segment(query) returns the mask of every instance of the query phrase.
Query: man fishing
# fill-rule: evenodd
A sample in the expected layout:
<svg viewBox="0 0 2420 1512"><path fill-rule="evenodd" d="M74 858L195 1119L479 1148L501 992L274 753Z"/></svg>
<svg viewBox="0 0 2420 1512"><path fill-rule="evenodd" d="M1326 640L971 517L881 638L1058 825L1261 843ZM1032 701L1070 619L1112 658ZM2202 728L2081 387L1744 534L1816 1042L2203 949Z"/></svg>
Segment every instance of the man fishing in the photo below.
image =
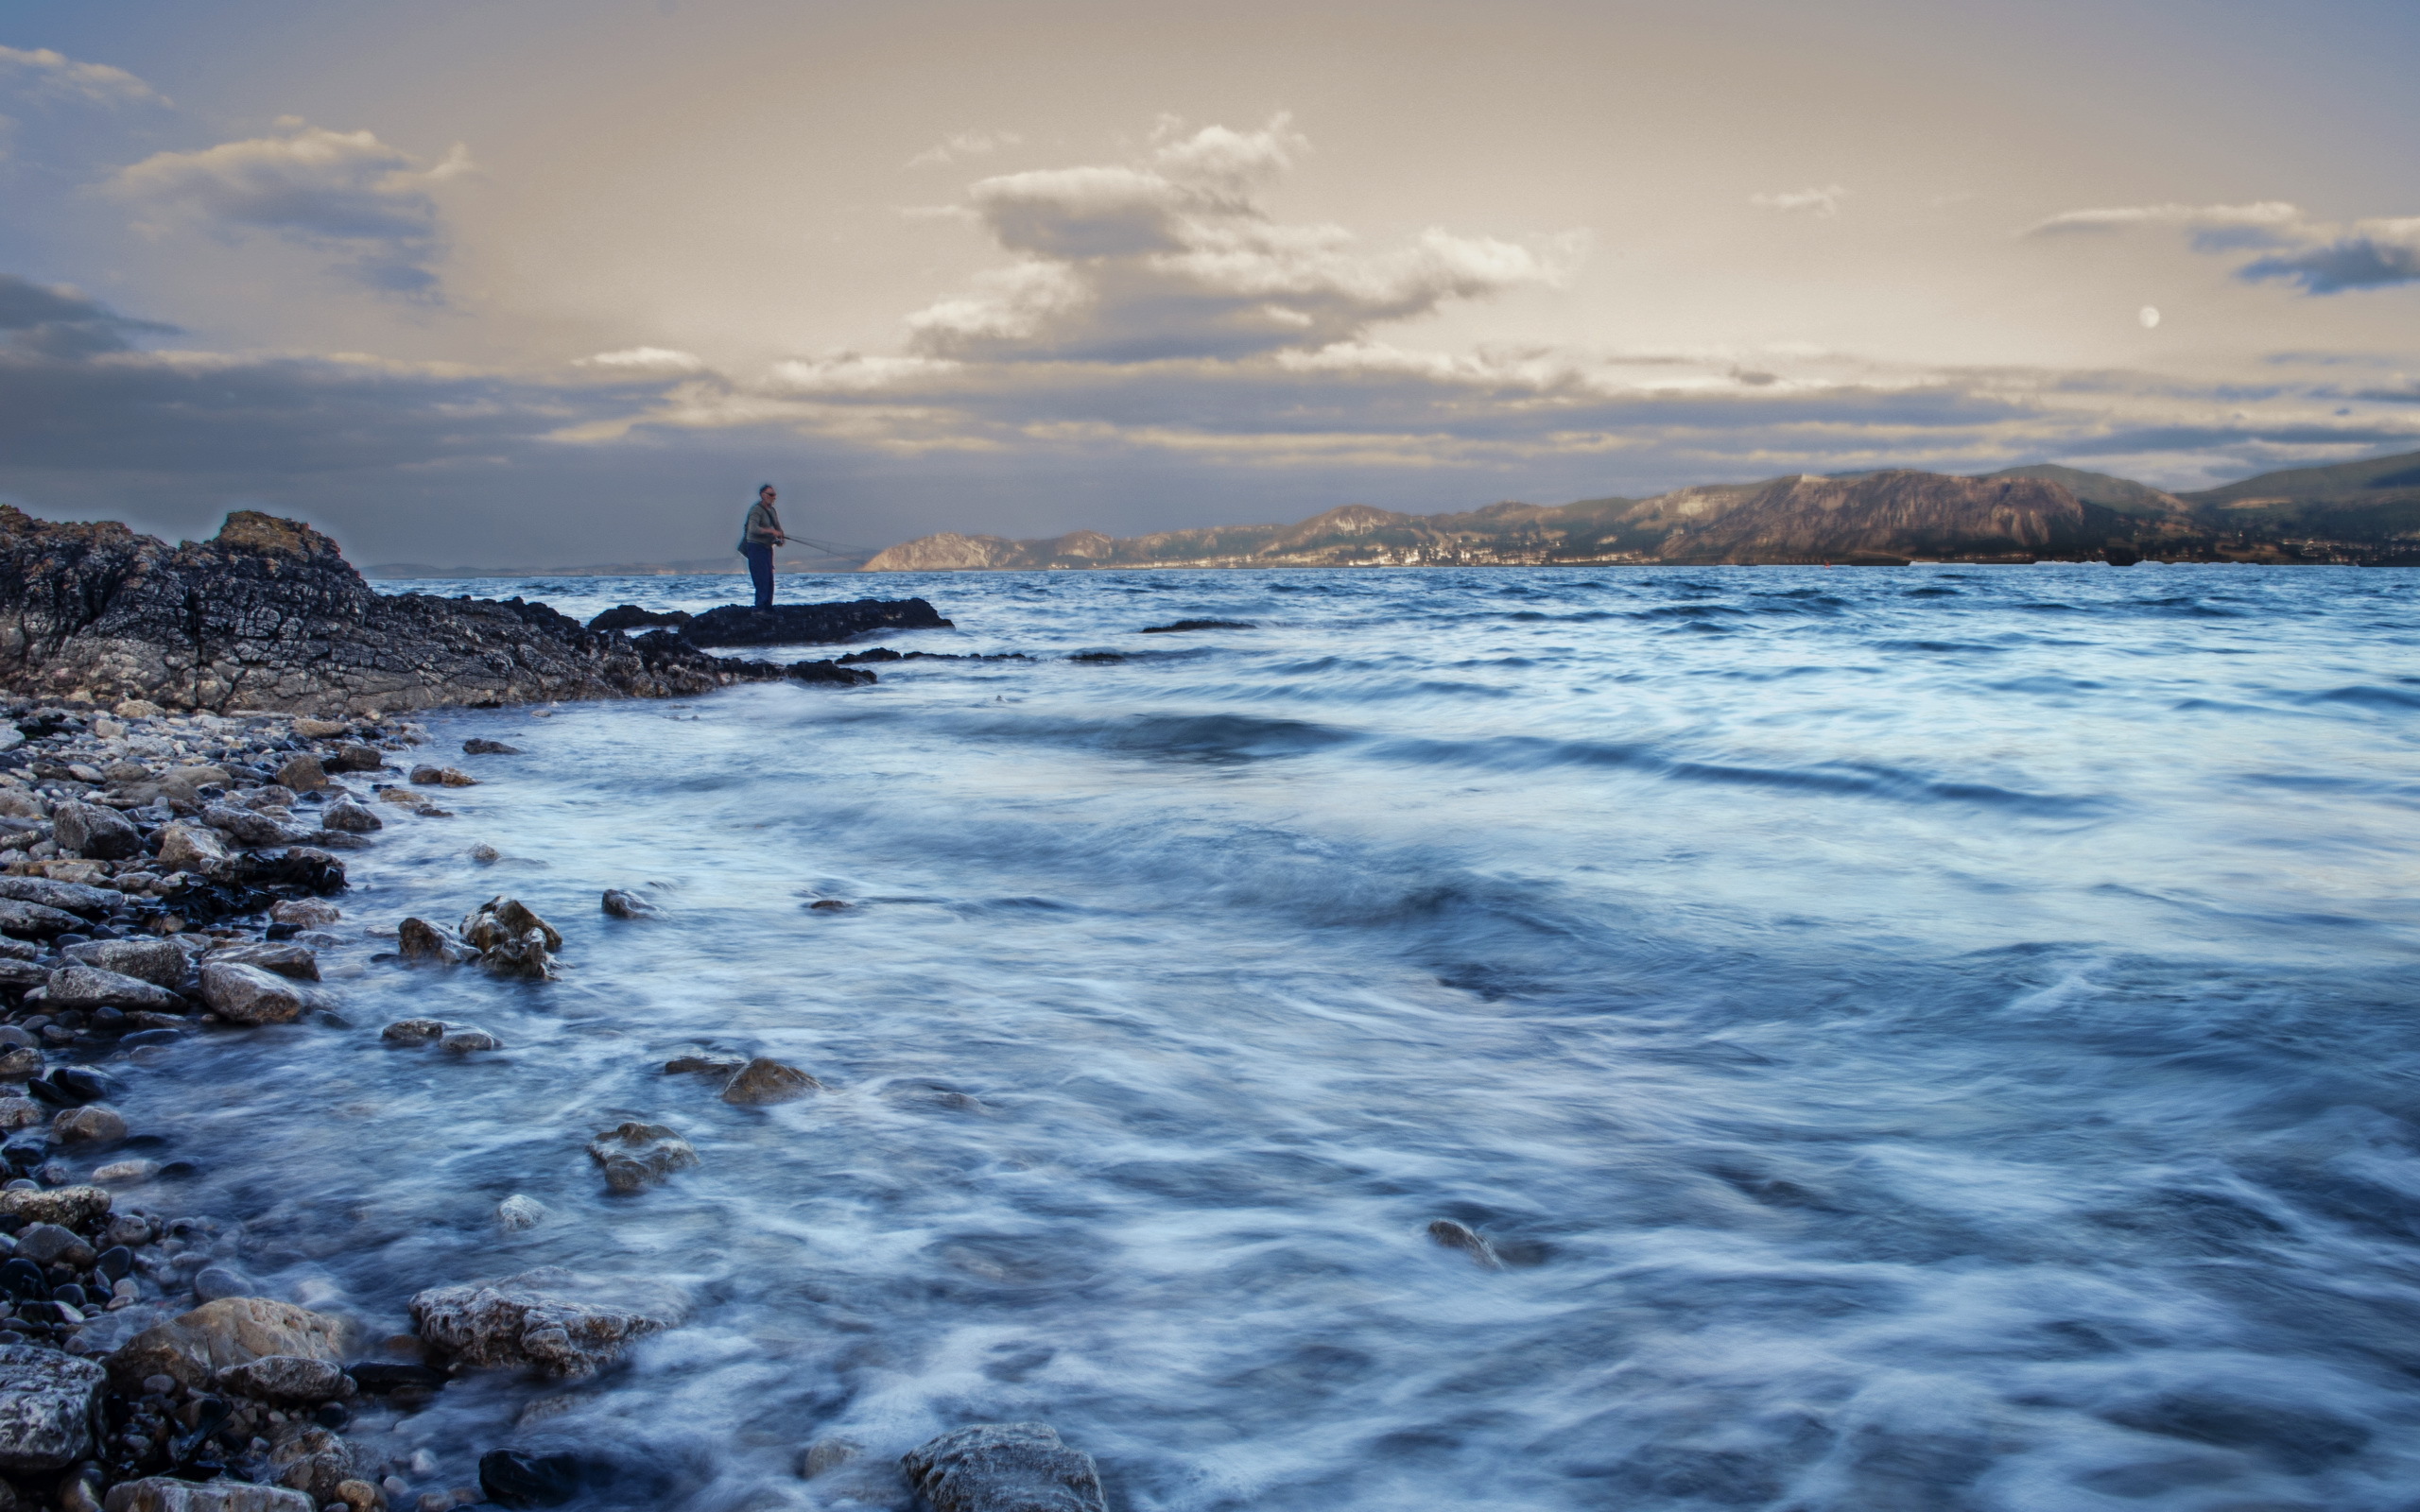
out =
<svg viewBox="0 0 2420 1512"><path fill-rule="evenodd" d="M761 485L755 501L747 511L738 549L747 560L753 584L756 609L768 609L773 606L773 548L789 542L775 510L776 490L769 482Z"/></svg>

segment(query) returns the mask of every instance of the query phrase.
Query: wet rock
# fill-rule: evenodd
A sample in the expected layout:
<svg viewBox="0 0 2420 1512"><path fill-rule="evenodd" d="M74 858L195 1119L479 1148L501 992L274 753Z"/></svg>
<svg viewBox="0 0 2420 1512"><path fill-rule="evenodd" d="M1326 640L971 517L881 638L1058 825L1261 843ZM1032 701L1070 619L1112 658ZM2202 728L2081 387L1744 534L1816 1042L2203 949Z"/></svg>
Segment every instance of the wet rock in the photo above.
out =
<svg viewBox="0 0 2420 1512"><path fill-rule="evenodd" d="M570 1455L533 1456L498 1449L482 1455L478 1466L480 1488L489 1501L498 1505L514 1509L562 1504L579 1493L581 1479L579 1460Z"/></svg>
<svg viewBox="0 0 2420 1512"><path fill-rule="evenodd" d="M473 1025L449 1026L438 1041L440 1049L455 1055L500 1051L505 1047L499 1037L490 1032Z"/></svg>
<svg viewBox="0 0 2420 1512"><path fill-rule="evenodd" d="M700 1160L693 1146L668 1126L632 1121L622 1124L593 1140L586 1148L592 1159L602 1168L610 1189L629 1194L658 1183L676 1172L698 1165Z"/></svg>
<svg viewBox="0 0 2420 1512"><path fill-rule="evenodd" d="M519 748L493 739L474 737L464 741L462 748L466 754L521 754Z"/></svg>
<svg viewBox="0 0 2420 1512"><path fill-rule="evenodd" d="M421 1338L442 1355L467 1366L487 1368L532 1368L565 1378L589 1376L612 1361L630 1341L676 1326L686 1315L686 1302L676 1291L644 1280L585 1277L556 1267L544 1267L491 1282L430 1289L413 1297L409 1308Z"/></svg>
<svg viewBox="0 0 2420 1512"><path fill-rule="evenodd" d="M249 1296L256 1289L251 1278L231 1267L222 1265L207 1265L194 1275L193 1288L198 1300L205 1303L223 1299Z"/></svg>
<svg viewBox="0 0 2420 1512"><path fill-rule="evenodd" d="M0 1054L0 1081L22 1082L42 1073L43 1062L40 1053L29 1048L9 1047ZM17 985L31 986L47 980L47 974L35 968L26 968L29 975ZM0 976L0 981L7 981L6 976Z"/></svg>
<svg viewBox="0 0 2420 1512"><path fill-rule="evenodd" d="M493 846L481 842L473 845L466 853L475 864L483 866L492 865L502 859L501 852Z"/></svg>
<svg viewBox="0 0 2420 1512"><path fill-rule="evenodd" d="M424 962L452 965L467 958L470 953L446 931L417 918L406 918L398 927L399 956L406 962Z"/></svg>
<svg viewBox="0 0 2420 1512"><path fill-rule="evenodd" d="M50 1116L49 1108L28 1097L0 1096L0 1133L29 1126Z"/></svg>
<svg viewBox="0 0 2420 1512"><path fill-rule="evenodd" d="M239 964L257 968L293 980L319 981L320 976L316 954L307 947L288 942L250 942L218 948L206 956L206 964Z"/></svg>
<svg viewBox="0 0 2420 1512"><path fill-rule="evenodd" d="M748 1062L744 1057L692 1054L678 1057L666 1062L663 1069L665 1074L701 1074L726 1079L736 1074Z"/></svg>
<svg viewBox="0 0 2420 1512"><path fill-rule="evenodd" d="M482 952L500 942L514 940L532 929L541 934L545 950L560 951L562 943L561 935L521 902L499 894L463 919L460 933L462 939Z"/></svg>
<svg viewBox="0 0 2420 1512"><path fill-rule="evenodd" d="M188 1389L204 1389L218 1370L277 1354L341 1363L344 1327L340 1320L290 1304L256 1297L216 1299L141 1332L108 1359L111 1379L123 1390L135 1395L146 1376L167 1375Z"/></svg>
<svg viewBox="0 0 2420 1512"><path fill-rule="evenodd" d="M197 1483L164 1477L154 1477L122 1483L109 1489L104 1512L320 1512L308 1494L289 1488L226 1480Z"/></svg>
<svg viewBox="0 0 2420 1512"><path fill-rule="evenodd" d="M822 1089L821 1083L804 1072L771 1058L759 1057L748 1061L720 1093L721 1101L737 1106L767 1106L792 1101Z"/></svg>
<svg viewBox="0 0 2420 1512"><path fill-rule="evenodd" d="M52 1120L51 1130L53 1140L68 1144L110 1145L122 1142L128 1135L128 1125L122 1114L106 1103L96 1103L60 1111Z"/></svg>
<svg viewBox="0 0 2420 1512"><path fill-rule="evenodd" d="M92 1362L51 1349L20 1344L0 1346L0 1468L13 1474L61 1469L92 1452L100 1414L100 1396L107 1383L106 1370Z"/></svg>
<svg viewBox="0 0 2420 1512"><path fill-rule="evenodd" d="M308 1008L320 1005L320 994L273 972L239 962L207 959L200 970L201 993L210 1009L228 1022L250 1025L294 1022Z"/></svg>
<svg viewBox="0 0 2420 1512"><path fill-rule="evenodd" d="M159 835L158 863L164 870L195 872L214 879L231 870L231 857L216 832L202 824L172 823L162 827Z"/></svg>
<svg viewBox="0 0 2420 1512"><path fill-rule="evenodd" d="M1107 1512L1097 1468L1091 1456L1065 1444L1046 1423L976 1424L939 1435L903 1456L900 1464L911 1486L925 1496L937 1512Z"/></svg>
<svg viewBox="0 0 2420 1512"><path fill-rule="evenodd" d="M531 980L551 980L554 976L553 958L546 950L541 934L533 929L517 939L494 944L481 954L480 964L493 974L504 977Z"/></svg>
<svg viewBox="0 0 2420 1512"><path fill-rule="evenodd" d="M449 1378L442 1372L424 1366L366 1362L349 1367L348 1372L362 1393L382 1396L399 1392L419 1394L435 1393L448 1383Z"/></svg>
<svg viewBox="0 0 2420 1512"><path fill-rule="evenodd" d="M140 978L77 963L51 971L46 984L45 1001L51 1008L92 1008L107 1005L120 1008L175 1012L184 1008L184 1000L170 990Z"/></svg>
<svg viewBox="0 0 2420 1512"><path fill-rule="evenodd" d="M77 1185L46 1190L0 1191L0 1213L27 1224L52 1224L77 1229L91 1224L110 1211L112 1199L109 1193L92 1185Z"/></svg>
<svg viewBox="0 0 2420 1512"><path fill-rule="evenodd" d="M871 631L887 628L949 628L951 622L939 616L927 600L919 598L896 601L867 600L814 605L779 605L765 610L735 605L717 608L693 618L680 632L682 638L696 646L836 644Z"/></svg>
<svg viewBox="0 0 2420 1512"><path fill-rule="evenodd" d="M864 1452L862 1446L854 1440L843 1437L831 1437L818 1441L807 1448L801 1457L799 1470L800 1478L812 1479L856 1461Z"/></svg>
<svg viewBox="0 0 2420 1512"><path fill-rule="evenodd" d="M308 1493L316 1506L337 1502L337 1487L355 1476L355 1461L350 1446L339 1435L322 1427L310 1427L273 1446L270 1455L270 1469L283 1486Z"/></svg>
<svg viewBox="0 0 2420 1512"><path fill-rule="evenodd" d="M16 1235L16 1255L38 1264L46 1266L63 1263L79 1271L90 1267L98 1257L90 1245L74 1230L56 1224L36 1222L26 1225Z"/></svg>
<svg viewBox="0 0 2420 1512"><path fill-rule="evenodd" d="M506 1233L522 1231L540 1226L551 1213L544 1204L525 1194L513 1194L498 1204L495 1213L499 1226Z"/></svg>
<svg viewBox="0 0 2420 1512"><path fill-rule="evenodd" d="M451 816L451 812L441 808L429 796L412 788L402 786L381 788L378 793L379 801L406 808L424 817Z"/></svg>
<svg viewBox="0 0 2420 1512"><path fill-rule="evenodd" d="M320 898L283 900L272 905L270 915L272 921L306 930L316 930L333 927L341 918L341 911L335 905Z"/></svg>
<svg viewBox="0 0 2420 1512"><path fill-rule="evenodd" d="M73 914L57 909L0 897L0 933L30 939L49 939L60 934L79 930L83 922Z"/></svg>
<svg viewBox="0 0 2420 1512"><path fill-rule="evenodd" d="M255 851L233 858L232 874L236 881L251 886L266 887L291 886L320 893L341 891L346 885L344 865L328 851L297 843L280 850Z"/></svg>
<svg viewBox="0 0 2420 1512"><path fill-rule="evenodd" d="M95 1168L92 1174L92 1181L114 1185L134 1185L149 1180L158 1174L160 1163L149 1160L138 1159L112 1162Z"/></svg>
<svg viewBox="0 0 2420 1512"><path fill-rule="evenodd" d="M385 754L375 747L365 743L354 742L342 745L334 756L323 761L323 766L331 770L359 772L377 771L385 765Z"/></svg>
<svg viewBox="0 0 2420 1512"><path fill-rule="evenodd" d="M281 1403L313 1404L355 1396L358 1387L341 1366L332 1361L296 1356L272 1355L224 1368L214 1377L214 1386L223 1393Z"/></svg>
<svg viewBox="0 0 2420 1512"><path fill-rule="evenodd" d="M341 833L365 833L382 830L385 824L373 812L349 798L326 806L321 812L320 818L323 829Z"/></svg>
<svg viewBox="0 0 2420 1512"><path fill-rule="evenodd" d="M336 1501L340 1502L349 1512L376 1512L386 1506L386 1498L379 1485L365 1479L356 1478L340 1482L336 1489Z"/></svg>
<svg viewBox="0 0 2420 1512"><path fill-rule="evenodd" d="M316 755L305 753L293 756L277 769L276 778L278 783L298 793L327 787L329 781L322 764Z"/></svg>
<svg viewBox="0 0 2420 1512"><path fill-rule="evenodd" d="M423 764L410 768L409 779L412 783L420 785L441 785L452 787L465 787L477 784L477 780L455 767Z"/></svg>
<svg viewBox="0 0 2420 1512"><path fill-rule="evenodd" d="M164 939L125 938L93 941L68 948L66 954L72 961L101 971L130 977L164 988L176 987L189 968L189 959L182 949Z"/></svg>
<svg viewBox="0 0 2420 1512"><path fill-rule="evenodd" d="M1463 1224L1447 1218L1439 1218L1428 1224L1426 1232L1433 1241L1443 1246L1462 1251L1483 1267L1495 1268L1500 1263L1487 1240Z"/></svg>
<svg viewBox="0 0 2420 1512"><path fill-rule="evenodd" d="M657 917L659 912L655 905L641 897L623 889L606 889L602 895L601 905L603 913L611 917L625 919L646 919Z"/></svg>
<svg viewBox="0 0 2420 1512"><path fill-rule="evenodd" d="M142 833L114 809L72 802L58 804L53 811L54 838L61 850L93 859L122 860L143 853Z"/></svg>
<svg viewBox="0 0 2420 1512"><path fill-rule="evenodd" d="M391 1044L410 1046L422 1046L438 1040L445 1034L447 1027L443 1022L434 1019L416 1018L399 1021L387 1026L381 1033L382 1040Z"/></svg>
<svg viewBox="0 0 2420 1512"><path fill-rule="evenodd" d="M295 844L307 837L309 832L282 821L274 816L226 803L215 803L204 806L199 816L205 825L221 833L241 846L274 846Z"/></svg>

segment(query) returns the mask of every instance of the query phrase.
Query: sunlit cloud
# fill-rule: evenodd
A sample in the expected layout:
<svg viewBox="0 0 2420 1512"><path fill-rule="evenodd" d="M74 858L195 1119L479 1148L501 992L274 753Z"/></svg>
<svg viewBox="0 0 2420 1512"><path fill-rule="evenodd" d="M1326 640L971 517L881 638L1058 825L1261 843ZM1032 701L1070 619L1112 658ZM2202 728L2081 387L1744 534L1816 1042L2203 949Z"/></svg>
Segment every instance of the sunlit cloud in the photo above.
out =
<svg viewBox="0 0 2420 1512"><path fill-rule="evenodd" d="M1780 193L1757 194L1750 197L1749 202L1752 206L1779 212L1808 215L1823 218L1836 218L1849 191L1838 184Z"/></svg>
<svg viewBox="0 0 2420 1512"><path fill-rule="evenodd" d="M2300 284L2307 293L2322 295L2420 282L2420 216L2361 219L2346 223L2317 222L2290 202L2267 201L2250 204L2200 206L2170 204L2067 212L2030 227L2024 236L2121 232L2149 226L2189 230L2195 249L2209 254L2258 253L2235 268L2235 276L2246 282L2276 281Z"/></svg>
<svg viewBox="0 0 2420 1512"><path fill-rule="evenodd" d="M971 158L985 157L1008 147L1023 144L1023 135L1010 130L969 130L956 133L908 160L907 166L911 168L944 165Z"/></svg>
<svg viewBox="0 0 2420 1512"><path fill-rule="evenodd" d="M75 60L50 49L20 49L0 45L0 87L11 92L106 105L139 103L164 106L171 103L137 76L114 66Z"/></svg>
<svg viewBox="0 0 2420 1512"><path fill-rule="evenodd" d="M706 366L700 357L686 352L651 346L642 346L594 354L575 361L576 366L646 374L681 374L700 371Z"/></svg>

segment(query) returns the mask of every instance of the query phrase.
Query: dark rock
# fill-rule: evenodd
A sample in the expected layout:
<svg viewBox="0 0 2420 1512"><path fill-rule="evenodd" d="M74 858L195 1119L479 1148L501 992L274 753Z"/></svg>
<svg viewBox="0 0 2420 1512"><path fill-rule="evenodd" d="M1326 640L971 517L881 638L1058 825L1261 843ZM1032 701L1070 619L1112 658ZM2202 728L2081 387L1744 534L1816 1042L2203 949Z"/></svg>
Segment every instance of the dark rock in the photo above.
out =
<svg viewBox="0 0 2420 1512"><path fill-rule="evenodd" d="M71 948L67 954L77 963L147 982L158 987L172 988L182 982L191 964L183 950L164 939L125 938L95 941Z"/></svg>
<svg viewBox="0 0 2420 1512"><path fill-rule="evenodd" d="M693 1146L668 1126L628 1121L596 1137L586 1147L591 1157L602 1169L610 1189L628 1194L659 1183L672 1174L697 1165L700 1160Z"/></svg>
<svg viewBox="0 0 2420 1512"><path fill-rule="evenodd" d="M1065 659L1071 662L1082 663L1108 664L1123 663L1128 660L1123 654L1106 651L1073 653Z"/></svg>
<svg viewBox="0 0 2420 1512"><path fill-rule="evenodd" d="M1429 1224L1426 1230L1432 1240L1443 1246L1466 1252L1477 1263L1489 1268L1496 1268L1500 1263L1488 1241L1470 1228L1452 1219L1439 1218Z"/></svg>
<svg viewBox="0 0 2420 1512"><path fill-rule="evenodd" d="M451 1379L442 1372L424 1366L380 1363L362 1363L349 1366L347 1372L364 1394L384 1395L399 1391L434 1392L442 1388Z"/></svg>
<svg viewBox="0 0 2420 1512"><path fill-rule="evenodd" d="M205 961L212 963L233 963L251 966L297 980L319 981L320 976L316 954L307 947L285 942L253 942L222 947L210 953Z"/></svg>
<svg viewBox="0 0 2420 1512"><path fill-rule="evenodd" d="M24 1345L0 1345L0 1469L15 1473L60 1469L87 1456L93 1448L100 1414L100 1399L107 1383L107 1372L96 1364L54 1350Z"/></svg>
<svg viewBox="0 0 2420 1512"><path fill-rule="evenodd" d="M581 1487L580 1461L570 1455L532 1456L497 1449L483 1455L478 1464L479 1486L489 1501L510 1509L558 1505L577 1495Z"/></svg>
<svg viewBox="0 0 2420 1512"><path fill-rule="evenodd" d="M42 905L49 908L96 918L108 915L126 905L126 896L116 891L43 878L0 875L0 898Z"/></svg>
<svg viewBox="0 0 2420 1512"><path fill-rule="evenodd" d="M6 1290L11 1297L32 1300L48 1300L50 1296L50 1287L42 1267L27 1258L11 1257L9 1261L0 1263L0 1290Z"/></svg>
<svg viewBox="0 0 2420 1512"><path fill-rule="evenodd" d="M441 785L456 787L477 785L477 780L455 767L424 764L413 766L409 773L409 781L416 785Z"/></svg>
<svg viewBox="0 0 2420 1512"><path fill-rule="evenodd" d="M51 1223L30 1223L21 1228L15 1237L17 1256L44 1266L63 1263L78 1270L88 1268L97 1257L84 1240L72 1229Z"/></svg>
<svg viewBox="0 0 2420 1512"><path fill-rule="evenodd" d="M323 760L323 766L332 770L357 772L377 771L385 765L385 753L373 746L362 743L351 743L342 746L333 756Z"/></svg>
<svg viewBox="0 0 2420 1512"><path fill-rule="evenodd" d="M804 661L789 664L786 669L786 676L796 681L841 686L873 685L878 680L875 675L859 667L841 665L832 660Z"/></svg>
<svg viewBox="0 0 2420 1512"><path fill-rule="evenodd" d="M382 1041L391 1044L416 1047L435 1042L444 1035L447 1027L442 1021L426 1018L412 1018L390 1023L381 1033Z"/></svg>
<svg viewBox="0 0 2420 1512"><path fill-rule="evenodd" d="M358 1389L353 1378L337 1364L329 1360L272 1354L220 1369L215 1377L216 1389L229 1394L282 1403L314 1404L354 1395Z"/></svg>
<svg viewBox="0 0 2420 1512"><path fill-rule="evenodd" d="M78 963L54 970L47 980L45 1000L50 1008L88 1008L107 1005L124 1008L173 1011L182 1007L184 1002L177 993L139 978Z"/></svg>
<svg viewBox="0 0 2420 1512"><path fill-rule="evenodd" d="M53 812L53 836L62 851L91 859L122 860L143 853L141 832L113 809L89 804L68 802L56 805Z"/></svg>
<svg viewBox="0 0 2420 1512"><path fill-rule="evenodd" d="M680 627L689 624L694 616L684 611L650 611L634 605L621 605L599 613L587 623L587 628L593 631L609 632L646 627Z"/></svg>
<svg viewBox="0 0 2420 1512"><path fill-rule="evenodd" d="M44 1079L45 1083L56 1090L67 1103L79 1105L102 1100L119 1090L113 1079L86 1067L70 1065L58 1067Z"/></svg>
<svg viewBox="0 0 2420 1512"><path fill-rule="evenodd" d="M628 1342L675 1326L686 1316L687 1300L677 1292L653 1281L582 1276L556 1267L544 1267L492 1282L429 1289L412 1297L409 1310L421 1338L441 1355L463 1365L483 1368L532 1368L558 1376L585 1378L610 1363Z"/></svg>
<svg viewBox="0 0 2420 1512"><path fill-rule="evenodd" d="M633 893L621 889L607 889L602 894L601 904L602 912L611 917L631 919L658 917L659 910L650 902Z"/></svg>
<svg viewBox="0 0 2420 1512"><path fill-rule="evenodd" d="M766 610L735 605L720 607L692 618L680 633L690 644L700 647L838 643L873 630L888 628L949 628L951 622L939 616L927 601L918 598L899 601L869 600L815 605L778 605Z"/></svg>
<svg viewBox="0 0 2420 1512"><path fill-rule="evenodd" d="M133 1249L120 1243L103 1250L96 1256L95 1268L102 1276L112 1282L130 1275L134 1266Z"/></svg>
<svg viewBox="0 0 2420 1512"><path fill-rule="evenodd" d="M491 739L475 737L463 741L462 750L467 754L521 754L520 749L503 742Z"/></svg>
<svg viewBox="0 0 2420 1512"><path fill-rule="evenodd" d="M278 767L275 777L279 784L297 793L319 789L329 784L324 767L317 756L305 753L294 756Z"/></svg>
<svg viewBox="0 0 2420 1512"><path fill-rule="evenodd" d="M347 885L344 864L326 851L300 844L278 850L251 851L233 859L232 875L238 883L256 887L295 887L320 894L343 891Z"/></svg>
<svg viewBox="0 0 2420 1512"><path fill-rule="evenodd" d="M1175 633L1217 629L1241 629L1257 627L1254 623L1217 619L1181 619L1167 625L1145 627L1140 633Z"/></svg>
<svg viewBox="0 0 2420 1512"><path fill-rule="evenodd" d="M821 1083L804 1072L771 1058L759 1057L747 1062L720 1093L721 1101L737 1106L768 1106L793 1101L821 1089Z"/></svg>
<svg viewBox="0 0 2420 1512"><path fill-rule="evenodd" d="M398 927L399 955L406 962L431 962L449 965L458 963L473 954L446 931L417 918L406 918Z"/></svg>
<svg viewBox="0 0 2420 1512"><path fill-rule="evenodd" d="M74 915L39 904L0 897L0 932L26 938L48 939L80 929L81 921Z"/></svg>
<svg viewBox="0 0 2420 1512"><path fill-rule="evenodd" d="M943 1434L904 1455L900 1463L911 1486L925 1496L937 1512L1106 1512L1106 1502L1092 1456L1066 1445L1050 1426L1038 1422L973 1425Z"/></svg>
<svg viewBox="0 0 2420 1512"><path fill-rule="evenodd" d="M225 1265L207 1265L194 1275L193 1287L197 1299L205 1303L232 1297L242 1297L250 1295L256 1289L252 1280L241 1272Z"/></svg>

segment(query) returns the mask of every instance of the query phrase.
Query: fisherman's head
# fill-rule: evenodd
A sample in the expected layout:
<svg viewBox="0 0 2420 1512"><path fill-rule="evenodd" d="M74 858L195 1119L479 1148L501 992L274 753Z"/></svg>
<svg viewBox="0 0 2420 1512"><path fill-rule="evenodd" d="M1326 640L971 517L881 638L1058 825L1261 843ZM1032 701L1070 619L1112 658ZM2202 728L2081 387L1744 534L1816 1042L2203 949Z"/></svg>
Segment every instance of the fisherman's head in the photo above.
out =
<svg viewBox="0 0 2420 1512"><path fill-rule="evenodd" d="M761 502L770 502L777 496L774 487L770 482L760 484L758 497Z"/></svg>

